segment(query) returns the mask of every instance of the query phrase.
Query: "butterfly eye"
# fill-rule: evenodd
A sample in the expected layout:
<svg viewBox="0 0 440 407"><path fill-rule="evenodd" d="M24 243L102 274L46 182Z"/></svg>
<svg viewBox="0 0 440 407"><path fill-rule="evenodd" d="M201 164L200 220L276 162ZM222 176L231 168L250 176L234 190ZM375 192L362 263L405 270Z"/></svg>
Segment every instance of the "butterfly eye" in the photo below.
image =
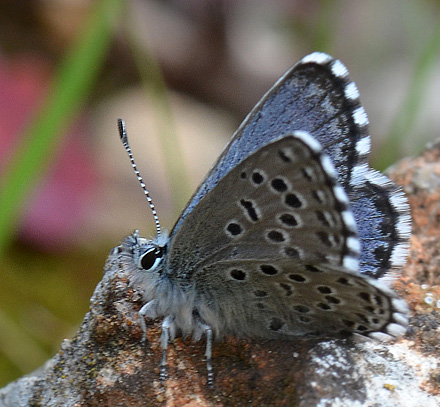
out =
<svg viewBox="0 0 440 407"><path fill-rule="evenodd" d="M160 262L162 258L163 252L162 253L162 248L156 247L151 247L144 253L140 256L139 261L141 267L145 270L150 270L155 268Z"/></svg>

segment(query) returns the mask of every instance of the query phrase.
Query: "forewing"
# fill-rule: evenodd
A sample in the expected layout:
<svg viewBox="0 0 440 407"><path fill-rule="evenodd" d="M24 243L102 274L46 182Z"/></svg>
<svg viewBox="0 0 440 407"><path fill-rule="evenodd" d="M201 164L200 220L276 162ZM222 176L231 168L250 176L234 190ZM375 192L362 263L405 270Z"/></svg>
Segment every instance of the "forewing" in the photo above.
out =
<svg viewBox="0 0 440 407"><path fill-rule="evenodd" d="M171 278L191 283L194 274L206 265L222 261L285 259L294 264L327 264L340 267L348 264L356 271L359 251L355 222L348 205L347 196L337 181L335 171L328 157L322 154L319 144L307 133L298 132L271 142L249 156L229 172L199 203L187 217L170 242L166 268Z"/></svg>

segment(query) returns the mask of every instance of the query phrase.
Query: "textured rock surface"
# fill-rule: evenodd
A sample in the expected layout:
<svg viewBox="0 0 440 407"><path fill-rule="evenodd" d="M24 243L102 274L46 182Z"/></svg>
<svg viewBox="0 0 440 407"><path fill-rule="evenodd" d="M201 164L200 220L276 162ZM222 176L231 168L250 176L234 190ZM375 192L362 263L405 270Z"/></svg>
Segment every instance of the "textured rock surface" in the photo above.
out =
<svg viewBox="0 0 440 407"><path fill-rule="evenodd" d="M240 341L233 339L215 345L213 351L215 385L213 390L206 385L206 368L204 360L204 343L193 343L189 340L176 339L168 351L168 379L162 384L159 379L160 349L160 320L149 323L147 347L143 347L137 312L142 304L139 294L128 286L130 276L107 262L106 271L92 298L90 310L76 336L62 344L60 352L40 370L7 386L0 391L0 407L11 406L234 406L406 406L440 406L440 142L432 144L419 158L401 160L388 174L398 183L403 185L411 204L414 222L410 258L402 276L396 280L396 289L409 302L413 315L406 337L396 343L384 344L362 339L351 340L310 341Z"/></svg>

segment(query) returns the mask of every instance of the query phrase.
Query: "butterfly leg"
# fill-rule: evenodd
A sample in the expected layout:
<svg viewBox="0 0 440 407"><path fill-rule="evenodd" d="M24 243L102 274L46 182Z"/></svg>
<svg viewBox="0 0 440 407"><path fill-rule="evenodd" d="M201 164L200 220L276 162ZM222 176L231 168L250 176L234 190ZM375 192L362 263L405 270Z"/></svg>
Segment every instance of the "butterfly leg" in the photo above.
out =
<svg viewBox="0 0 440 407"><path fill-rule="evenodd" d="M141 327L143 332L142 341L142 342L145 346L146 342L146 338L147 328L145 320L145 318L151 318L153 319L158 317L156 308L157 306L157 300L152 300L147 303L139 310L140 322Z"/></svg>
<svg viewBox="0 0 440 407"><path fill-rule="evenodd" d="M161 343L162 349L162 356L160 374L160 378L163 382L166 378L166 374L167 354L167 349L170 338L174 338L175 334L174 316L167 316L162 323Z"/></svg>
<svg viewBox="0 0 440 407"><path fill-rule="evenodd" d="M211 327L208 325L199 321L199 325L202 330L206 335L206 348L205 353L207 369L207 382L210 387L213 387L214 381L214 377L212 365L212 351L213 333Z"/></svg>

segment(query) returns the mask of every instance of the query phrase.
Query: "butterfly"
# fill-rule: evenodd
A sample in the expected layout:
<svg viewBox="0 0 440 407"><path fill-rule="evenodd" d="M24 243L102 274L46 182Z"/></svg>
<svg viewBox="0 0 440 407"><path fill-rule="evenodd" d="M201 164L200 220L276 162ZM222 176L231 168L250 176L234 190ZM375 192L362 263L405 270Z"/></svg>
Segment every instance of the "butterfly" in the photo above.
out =
<svg viewBox="0 0 440 407"><path fill-rule="evenodd" d="M212 341L228 335L245 338L281 339L343 337L358 334L381 340L396 339L405 333L408 320L408 306L390 287L388 275L399 270L405 264L411 230L409 208L405 195L391 180L368 166L370 142L367 116L359 101L359 93L343 63L323 53L316 52L305 57L284 74L249 113L188 203L169 235L161 232L156 212L133 159L124 122L119 120L120 136L153 211L158 233L154 240L140 238L138 231L127 237L113 253L123 267L133 275L132 284L142 292L145 304L140 311L142 329L146 332L145 318L163 318L161 339L163 351L161 378L165 377L167 343L177 335L190 336L196 341L205 335L207 339L206 353L209 384L213 381L211 358Z"/></svg>

